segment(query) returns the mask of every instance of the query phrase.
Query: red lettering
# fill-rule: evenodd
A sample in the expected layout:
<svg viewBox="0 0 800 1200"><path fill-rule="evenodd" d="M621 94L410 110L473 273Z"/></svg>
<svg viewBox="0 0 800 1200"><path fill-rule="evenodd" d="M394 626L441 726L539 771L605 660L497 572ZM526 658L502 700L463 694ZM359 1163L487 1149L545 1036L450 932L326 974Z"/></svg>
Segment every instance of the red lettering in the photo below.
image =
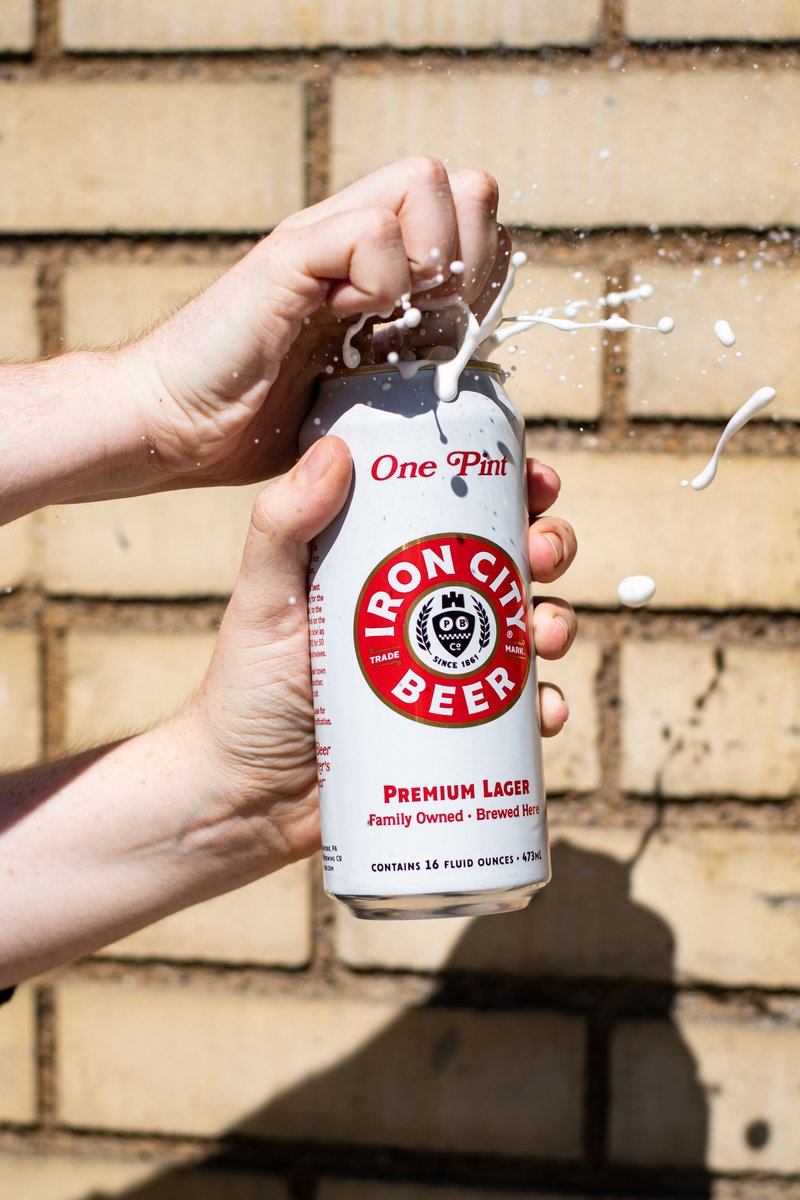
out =
<svg viewBox="0 0 800 1200"><path fill-rule="evenodd" d="M391 478L397 470L398 466L398 460L393 454L386 454L381 456L373 462L371 470L372 477L378 481L382 481Z"/></svg>

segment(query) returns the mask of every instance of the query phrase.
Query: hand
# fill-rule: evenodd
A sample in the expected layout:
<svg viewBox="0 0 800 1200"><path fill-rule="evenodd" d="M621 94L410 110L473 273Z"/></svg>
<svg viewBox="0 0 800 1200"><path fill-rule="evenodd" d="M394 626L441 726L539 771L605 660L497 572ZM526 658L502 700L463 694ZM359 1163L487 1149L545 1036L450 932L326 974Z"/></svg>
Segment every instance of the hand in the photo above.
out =
<svg viewBox="0 0 800 1200"><path fill-rule="evenodd" d="M142 440L140 461L149 478L138 490L248 482L270 477L294 462L298 429L309 407L313 380L328 365L336 365L347 325L362 313L392 312L404 293L426 293L433 302L457 292L471 305L478 301L491 277L506 274L496 218L498 195L496 182L482 171L468 170L449 176L440 162L420 156L382 168L321 203L287 219L214 284L140 342L122 352L129 387L135 400ZM450 276L449 263L457 258L465 264L464 274ZM435 284L441 266L447 280Z"/></svg>
<svg viewBox="0 0 800 1200"><path fill-rule="evenodd" d="M289 473L269 483L256 502L239 576L220 630L216 651L202 689L182 716L193 728L192 744L204 747L203 775L220 807L208 816L220 834L222 855L247 858L246 877L255 877L313 852L319 845L318 799L305 594L308 558L307 542L333 519L347 498L352 464L346 444L335 436L321 439ZM559 577L571 563L577 546L570 524L557 518L539 516L530 527L529 552L533 578L548 582ZM542 658L561 658L577 632L574 611L563 601L551 599L536 606L533 622L535 650ZM528 462L528 490L530 511L539 513L555 501L560 485L556 472L540 463ZM559 732L568 711L559 690L544 683L540 687L541 726L546 737Z"/></svg>

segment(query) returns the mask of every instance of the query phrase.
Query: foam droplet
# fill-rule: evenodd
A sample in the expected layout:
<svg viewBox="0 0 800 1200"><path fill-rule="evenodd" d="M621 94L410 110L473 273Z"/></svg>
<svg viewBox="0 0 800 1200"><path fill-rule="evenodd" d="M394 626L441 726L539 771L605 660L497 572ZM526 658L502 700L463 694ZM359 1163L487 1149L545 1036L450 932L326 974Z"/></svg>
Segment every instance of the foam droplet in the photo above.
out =
<svg viewBox="0 0 800 1200"><path fill-rule="evenodd" d="M655 581L649 576L645 575L636 575L626 577L619 582L617 592L621 603L629 607L642 607L650 601L655 593L656 589Z"/></svg>
<svg viewBox="0 0 800 1200"><path fill-rule="evenodd" d="M714 334L723 346L730 348L736 343L736 337L731 327L727 321L723 320L719 320L714 325Z"/></svg>

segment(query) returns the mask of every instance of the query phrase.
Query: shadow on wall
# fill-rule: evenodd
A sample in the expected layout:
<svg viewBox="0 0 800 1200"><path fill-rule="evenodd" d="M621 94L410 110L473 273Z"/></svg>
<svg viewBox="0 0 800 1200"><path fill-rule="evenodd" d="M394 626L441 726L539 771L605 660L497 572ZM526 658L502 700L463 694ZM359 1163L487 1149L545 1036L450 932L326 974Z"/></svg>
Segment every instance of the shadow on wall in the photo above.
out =
<svg viewBox="0 0 800 1200"><path fill-rule="evenodd" d="M673 938L664 920L631 899L631 864L561 842L553 850L554 883L526 910L509 916L474 919L451 953L437 991L423 1007L408 1011L348 1058L286 1090L224 1134L222 1147L192 1171L210 1172L203 1198L255 1200L261 1190L231 1190L232 1177L218 1174L222 1167L274 1172L282 1166L295 1179L306 1178L297 1195L312 1196L313 1174L425 1180L449 1195L448 1184L465 1183L529 1194L538 1187L552 1199L564 1182L566 1195L685 1195L700 1199L712 1195L706 1163L708 1111L696 1064L671 1015L675 989L672 983ZM121 1193L125 1200L183 1200L191 1194L185 1172L171 1169ZM582 980L556 979L551 964L555 953L564 962L589 963ZM269 1150L259 1166L258 1139L269 1139ZM370 1129L369 1146L364 1145L363 1128Z"/></svg>

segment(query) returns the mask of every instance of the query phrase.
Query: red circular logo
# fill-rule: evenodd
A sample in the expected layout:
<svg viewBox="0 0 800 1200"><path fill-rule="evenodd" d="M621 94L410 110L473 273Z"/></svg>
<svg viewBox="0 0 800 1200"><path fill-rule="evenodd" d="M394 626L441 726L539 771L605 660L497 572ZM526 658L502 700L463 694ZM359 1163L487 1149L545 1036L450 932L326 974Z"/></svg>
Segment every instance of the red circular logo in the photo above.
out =
<svg viewBox="0 0 800 1200"><path fill-rule="evenodd" d="M362 589L356 606L354 636L360 667L368 684L382 701L409 719L437 725L464 726L491 721L515 704L526 683L531 661L531 643L525 582L510 556L493 542L467 534L444 534L420 539L397 549L377 566Z"/></svg>

